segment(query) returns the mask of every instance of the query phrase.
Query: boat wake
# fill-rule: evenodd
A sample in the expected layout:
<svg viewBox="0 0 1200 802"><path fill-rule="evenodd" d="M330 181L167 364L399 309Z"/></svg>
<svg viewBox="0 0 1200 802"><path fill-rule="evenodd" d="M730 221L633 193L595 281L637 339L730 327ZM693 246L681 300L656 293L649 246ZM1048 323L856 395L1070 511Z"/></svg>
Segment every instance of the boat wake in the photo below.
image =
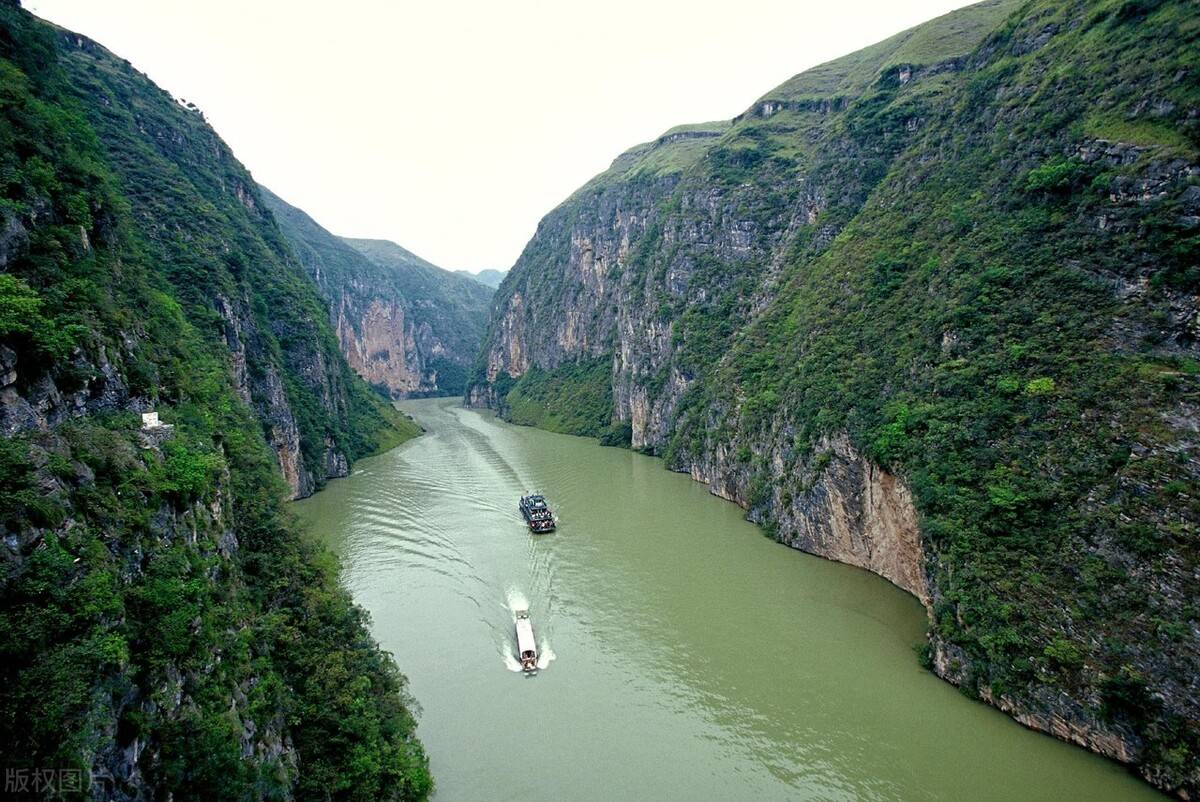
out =
<svg viewBox="0 0 1200 802"><path fill-rule="evenodd" d="M548 641L543 638L538 642L538 654L537 667L539 670L547 668L556 658L556 656Z"/></svg>
<svg viewBox="0 0 1200 802"><path fill-rule="evenodd" d="M506 605L508 609L513 615L514 622L516 610L529 609L529 601L522 591L511 586L506 589Z"/></svg>

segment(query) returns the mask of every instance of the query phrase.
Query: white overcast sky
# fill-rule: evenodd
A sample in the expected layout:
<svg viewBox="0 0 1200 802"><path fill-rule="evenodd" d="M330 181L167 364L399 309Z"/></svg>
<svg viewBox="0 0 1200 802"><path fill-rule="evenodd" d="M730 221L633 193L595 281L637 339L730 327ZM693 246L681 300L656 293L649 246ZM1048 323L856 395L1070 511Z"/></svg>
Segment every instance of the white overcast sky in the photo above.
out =
<svg viewBox="0 0 1200 802"><path fill-rule="evenodd" d="M337 234L392 239L446 269L508 268L532 235L540 218L624 150L681 123L730 118L790 76L965 4L962 0L823 0L595 0L427 0L423 2L262 0L24 0L28 10L107 45L174 95L195 102L256 178Z"/></svg>

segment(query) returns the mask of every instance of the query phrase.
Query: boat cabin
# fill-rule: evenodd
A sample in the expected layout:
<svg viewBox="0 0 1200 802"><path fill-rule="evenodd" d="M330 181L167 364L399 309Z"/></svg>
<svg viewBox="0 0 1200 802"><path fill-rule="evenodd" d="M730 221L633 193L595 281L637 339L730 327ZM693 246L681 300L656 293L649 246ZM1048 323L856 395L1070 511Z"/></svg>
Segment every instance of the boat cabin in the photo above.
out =
<svg viewBox="0 0 1200 802"><path fill-rule="evenodd" d="M536 533L543 533L553 531L556 527L556 521L552 511L546 501L543 495L536 493L529 493L521 497L519 504L519 509L529 525L530 530Z"/></svg>
<svg viewBox="0 0 1200 802"><path fill-rule="evenodd" d="M515 625L517 644L518 658L524 671L529 672L537 669L537 647L528 610L517 610Z"/></svg>

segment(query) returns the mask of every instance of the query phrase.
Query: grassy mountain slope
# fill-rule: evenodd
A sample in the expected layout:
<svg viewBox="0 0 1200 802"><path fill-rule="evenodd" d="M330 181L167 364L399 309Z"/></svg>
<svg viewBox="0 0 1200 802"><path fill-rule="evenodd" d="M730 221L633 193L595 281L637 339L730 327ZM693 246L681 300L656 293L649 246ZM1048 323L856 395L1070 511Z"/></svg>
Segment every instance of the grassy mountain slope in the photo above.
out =
<svg viewBox="0 0 1200 802"><path fill-rule="evenodd" d="M898 34L869 47L801 73L768 93L758 103L774 100L788 102L811 100L825 101L836 98L857 96L870 87L880 75L903 66L947 65L970 54L982 40L1001 24L1014 10L1014 3L1007 0L986 0L962 10L952 12Z"/></svg>
<svg viewBox="0 0 1200 802"><path fill-rule="evenodd" d="M1200 21L1190 3L1148 0L1055 3L1034 1L974 5L791 79L708 139L660 141L633 149L547 217L500 291L471 397L536 422L569 396L611 400L576 431L627 438L736 501L787 544L878 570L923 598L931 616L928 663L938 674L1033 726L1134 765L1155 785L1194 796L1200 776L1200 599L1196 591L1199 453L1197 418L1200 263ZM896 522L878 518L880 507L898 501L914 509L918 553L904 571L879 562L879 554L905 555ZM855 543L840 542L829 518L847 521Z"/></svg>
<svg viewBox="0 0 1200 802"><path fill-rule="evenodd" d="M462 338L478 343L486 324L486 312L493 294L487 287L481 288L479 281L438 267L389 240L353 238L342 238L345 243L385 271L400 278L402 290L417 309L430 316L429 323L440 335L449 337L457 331ZM432 311L442 308L448 316L443 322L432 318ZM477 349L472 349L471 356L475 356Z"/></svg>
<svg viewBox="0 0 1200 802"><path fill-rule="evenodd" d="M470 278L443 271L395 244L383 241L344 241L324 229L301 210L290 205L264 188L260 188L265 204L271 210L308 273L328 302L330 320L346 360L365 380L395 398L429 395L460 395L463 391L467 374L481 343L492 291Z"/></svg>
<svg viewBox="0 0 1200 802"><path fill-rule="evenodd" d="M266 209L253 181L198 112L186 110L126 64L88 40L64 34L60 66L101 144L105 162L120 183L132 217L147 233L140 242L147 258L159 267L186 315L207 316L207 330L219 329L234 357L237 390L258 409L296 495L307 495L329 476L344 474L344 462L387 444L373 441L371 432L386 432L398 425L412 429L361 384L338 356L337 340L319 312L324 305ZM151 392L156 378L149 375L146 388L133 388L137 392Z"/></svg>
<svg viewBox="0 0 1200 802"><path fill-rule="evenodd" d="M253 182L197 112L182 108L125 63L87 39L46 25L7 0L0 4L0 363L0 519L5 545L0 562L0 736L6 768L78 768L96 784L89 796L114 798L395 799L423 797L431 785L400 674L367 634L362 614L339 587L331 559L298 536L282 505L285 496L320 483L354 458L413 434L415 428L371 394L340 359L319 298L268 215L263 215ZM171 427L142 431L138 412L156 409Z"/></svg>
<svg viewBox="0 0 1200 802"><path fill-rule="evenodd" d="M494 289L498 287L507 273L507 270L485 269L474 273L464 270L457 270L453 272L472 278L476 281Z"/></svg>

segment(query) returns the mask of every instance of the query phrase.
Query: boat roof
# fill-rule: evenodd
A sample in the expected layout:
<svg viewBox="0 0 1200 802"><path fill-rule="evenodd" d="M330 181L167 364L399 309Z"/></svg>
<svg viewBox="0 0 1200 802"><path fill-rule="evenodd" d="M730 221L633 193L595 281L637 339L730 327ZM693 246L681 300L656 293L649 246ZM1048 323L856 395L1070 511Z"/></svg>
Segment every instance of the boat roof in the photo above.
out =
<svg viewBox="0 0 1200 802"><path fill-rule="evenodd" d="M516 624L517 643L519 652L533 651L536 655L536 644L531 623L526 614L526 617L518 617Z"/></svg>

